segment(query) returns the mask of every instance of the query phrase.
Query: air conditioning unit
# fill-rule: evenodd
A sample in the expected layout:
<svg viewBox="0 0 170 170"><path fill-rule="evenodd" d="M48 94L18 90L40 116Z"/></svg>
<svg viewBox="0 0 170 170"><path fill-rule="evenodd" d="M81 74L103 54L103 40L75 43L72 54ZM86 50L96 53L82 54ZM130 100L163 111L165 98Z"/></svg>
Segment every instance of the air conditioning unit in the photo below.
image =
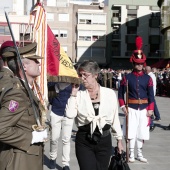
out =
<svg viewBox="0 0 170 170"><path fill-rule="evenodd" d="M102 2L100 2L99 5L100 8L104 8L104 3Z"/></svg>

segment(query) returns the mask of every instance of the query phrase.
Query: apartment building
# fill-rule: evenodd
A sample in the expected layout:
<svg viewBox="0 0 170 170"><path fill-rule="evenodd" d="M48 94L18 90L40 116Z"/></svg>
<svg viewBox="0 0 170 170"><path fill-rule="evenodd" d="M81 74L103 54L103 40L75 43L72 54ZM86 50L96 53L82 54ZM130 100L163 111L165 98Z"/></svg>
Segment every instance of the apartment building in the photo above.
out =
<svg viewBox="0 0 170 170"><path fill-rule="evenodd" d="M158 6L160 7L161 13L161 33L163 34L164 38L164 49L159 52L163 53L163 57L166 59L170 59L170 0L158 0Z"/></svg>
<svg viewBox="0 0 170 170"><path fill-rule="evenodd" d="M31 24L28 28L26 33L25 30L28 24L29 20L29 12L26 7L25 5L26 5L25 0L24 1L16 0L6 0L0 2L0 41L0 46L4 41L9 40L11 40L11 36L10 33L5 16L5 10L8 15L9 20L11 24L11 27L13 31L14 36L16 41L26 41L23 43L27 43L29 41L32 36ZM31 3L27 4L27 8L29 5L29 10L31 9ZM24 35L25 33L25 39L23 35Z"/></svg>
<svg viewBox="0 0 170 170"><path fill-rule="evenodd" d="M83 6L77 6L78 10L77 11L77 62L81 62L85 60L90 59L97 61L100 64L105 64L106 62L106 57L105 59L106 53L106 46L107 22L106 24L107 13L103 9L99 9L98 6L89 6L83 9Z"/></svg>
<svg viewBox="0 0 170 170"><path fill-rule="evenodd" d="M108 25L111 25L111 27L108 27L108 41L107 52L108 50L107 60L110 64L109 63L110 67L117 68L132 68L131 64L129 63L129 59L132 53L136 48L135 43L135 39L137 35L143 38L143 50L147 57L147 64L150 65L156 62L162 57L162 53L160 53L160 50L163 49L163 41L162 36L160 32L160 10L155 0L146 1L128 0L114 0L109 2L110 16L108 16Z"/></svg>
<svg viewBox="0 0 170 170"><path fill-rule="evenodd" d="M99 64L105 64L106 62L105 55L107 27L106 28L107 22L106 8L103 3L101 3L97 0L71 0L43 0L44 7L47 13L47 22L56 37L65 51L72 60L74 62L82 62L83 60L92 59L96 60ZM25 35L25 31L29 20L29 12L31 8L37 1L35 0L29 1L25 0L21 3L17 0L7 0L9 2L4 4L4 9L8 9L7 13L8 12L11 23L12 29L13 29L16 41L28 43L32 40L32 26L31 24ZM0 44L7 40L11 39L10 33L6 21L4 14L2 9L0 17L1 20L0 25ZM10 6L6 5L9 3Z"/></svg>
<svg viewBox="0 0 170 170"><path fill-rule="evenodd" d="M105 52L106 46L107 22L106 7L98 2L86 1L71 1L63 0L57 1L51 0L45 2L45 8L47 12L47 21L53 32L66 52L73 62L78 63L88 59L92 59L96 61L100 64L106 64Z"/></svg>
<svg viewBox="0 0 170 170"><path fill-rule="evenodd" d="M96 60L99 64L116 69L121 68L131 68L129 61L130 56L135 48L135 39L136 35L142 36L143 40L143 50L147 57L147 62L149 65L159 60L165 56L164 45L168 48L168 37L165 44L160 31L160 9L155 1L156 0L151 0L146 2L134 0L104 0L106 1L98 0L42 0L47 14L47 21L53 32L59 41L61 45L73 62L82 62L83 60L90 59ZM31 8L36 2L36 0L25 0L21 2L18 0L6 0L0 11L0 44L10 38L9 30L3 13L4 9L8 12L12 27L17 41L25 41L25 43L30 41L32 34L31 28L29 28L26 34L24 34L26 26L29 20L29 12ZM166 34L168 35L168 30ZM163 2L169 1L167 0Z"/></svg>

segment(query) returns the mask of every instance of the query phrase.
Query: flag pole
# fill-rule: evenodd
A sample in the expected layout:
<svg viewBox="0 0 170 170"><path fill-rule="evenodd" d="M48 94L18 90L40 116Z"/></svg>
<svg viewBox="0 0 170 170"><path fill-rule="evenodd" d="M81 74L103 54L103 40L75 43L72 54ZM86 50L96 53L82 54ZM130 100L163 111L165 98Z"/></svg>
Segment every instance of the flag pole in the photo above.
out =
<svg viewBox="0 0 170 170"><path fill-rule="evenodd" d="M127 114L129 114L128 107L128 92L129 94L128 89L129 91L128 87L129 89L128 85L128 81L127 79L126 92L126 108L127 112L126 119L126 161L128 164L129 160L129 148L128 144L129 146L128 133L128 122L129 124L128 119L129 115Z"/></svg>
<svg viewBox="0 0 170 170"><path fill-rule="evenodd" d="M30 87L29 87L27 78L23 67L19 51L18 52L18 48L16 44L16 43L12 30L8 17L7 13L6 12L5 10L5 15L9 29L10 30L10 34L11 34L14 45L17 55L20 67L22 71L24 78L27 92L28 92L29 97L34 113L35 118L38 126L36 130L39 131L44 130L40 123L40 121L39 117L37 113L37 108L35 106L32 95Z"/></svg>

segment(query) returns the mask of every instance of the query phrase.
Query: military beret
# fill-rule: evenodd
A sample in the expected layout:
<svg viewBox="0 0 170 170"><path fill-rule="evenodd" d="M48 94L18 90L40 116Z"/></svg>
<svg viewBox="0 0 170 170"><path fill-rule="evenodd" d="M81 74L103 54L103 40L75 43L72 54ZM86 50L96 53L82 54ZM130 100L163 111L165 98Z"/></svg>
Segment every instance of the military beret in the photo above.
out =
<svg viewBox="0 0 170 170"><path fill-rule="evenodd" d="M15 57L14 52L15 54L15 50L14 46L15 46L13 41L5 41L1 46L0 51L0 55L3 57L7 57L5 56L11 57ZM18 46L19 43L17 41L16 45Z"/></svg>
<svg viewBox="0 0 170 170"><path fill-rule="evenodd" d="M28 45L23 47L19 47L18 50L21 56L21 58L36 59L42 59L42 57L41 56L37 56L36 54L36 50L37 44L35 41L34 43L28 44ZM0 51L2 51L1 56L5 58L6 56L6 58L11 57L15 57L17 56L16 49L13 47L9 47L3 46L2 50ZM12 41L11 45L13 43Z"/></svg>

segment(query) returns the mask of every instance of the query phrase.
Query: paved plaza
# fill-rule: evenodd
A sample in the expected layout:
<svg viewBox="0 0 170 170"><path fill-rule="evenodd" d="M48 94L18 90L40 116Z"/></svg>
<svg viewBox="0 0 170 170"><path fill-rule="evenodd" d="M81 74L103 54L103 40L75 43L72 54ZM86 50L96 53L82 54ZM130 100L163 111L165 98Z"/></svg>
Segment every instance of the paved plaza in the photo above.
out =
<svg viewBox="0 0 170 170"><path fill-rule="evenodd" d="M129 163L131 170L166 170L170 169L170 131L163 130L164 126L166 126L170 124L170 98L162 97L156 97L156 99L157 105L161 115L161 122L155 122L156 127L154 131L150 133L150 139L149 141L145 141L145 143L143 151L144 156L148 159L148 163L142 163L136 160L135 163ZM75 132L77 129L74 124L73 131L71 141L71 152L70 169L73 170L79 170L79 169L75 154L75 141L74 143L75 136ZM45 145L44 166L44 170L48 170L49 168L49 143L48 141ZM59 151L57 161L57 167L55 167L59 170L62 170L61 156L62 154L62 144L60 139L59 146ZM121 111L122 110L119 110L121 123L123 122L123 115ZM113 146L115 146L116 142L116 141L113 137ZM124 144L124 149L125 147L125 142Z"/></svg>

